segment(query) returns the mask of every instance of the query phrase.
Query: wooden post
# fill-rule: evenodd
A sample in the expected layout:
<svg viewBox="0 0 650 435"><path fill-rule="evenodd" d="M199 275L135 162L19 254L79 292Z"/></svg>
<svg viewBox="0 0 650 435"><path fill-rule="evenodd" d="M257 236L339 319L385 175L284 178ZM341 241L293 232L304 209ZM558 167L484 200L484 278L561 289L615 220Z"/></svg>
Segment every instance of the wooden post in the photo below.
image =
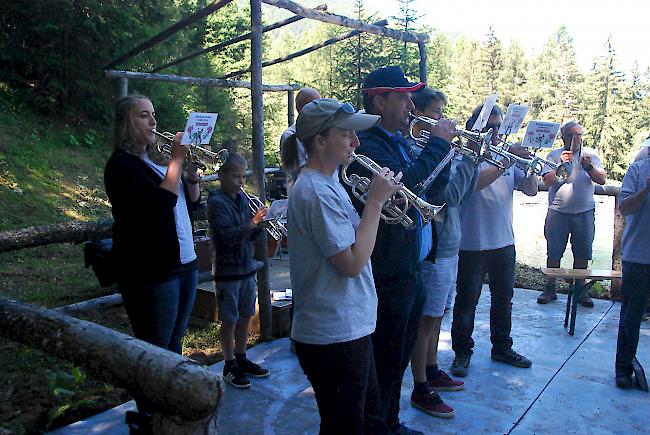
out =
<svg viewBox="0 0 650 435"><path fill-rule="evenodd" d="M288 98L288 126L292 126L295 121L295 101L294 92L295 91L291 90L287 92Z"/></svg>
<svg viewBox="0 0 650 435"><path fill-rule="evenodd" d="M614 232L612 258L612 269L618 271L622 271L622 239L625 226L625 218L619 210L619 198L617 194L615 197L614 214L615 214L614 221ZM611 281L611 291L610 296L612 300L620 301L622 300L621 293L621 280L616 279Z"/></svg>
<svg viewBox="0 0 650 435"><path fill-rule="evenodd" d="M427 68L426 61L427 63L426 43L422 41L419 41L418 44L420 60L419 63L419 78L420 82L427 83Z"/></svg>
<svg viewBox="0 0 650 435"><path fill-rule="evenodd" d="M118 78L117 81L117 99L119 100L127 96L128 94L128 79L126 78Z"/></svg>
<svg viewBox="0 0 650 435"><path fill-rule="evenodd" d="M264 123L262 80L262 17L261 0L250 0L251 28L251 90L252 112L252 139L253 179L257 194L262 202L266 202L265 194L264 173L265 166L264 155ZM257 279L261 338L267 340L272 338L272 314L269 289L270 285L268 265L268 248L266 238L261 236L256 243L256 258L264 262L264 266L258 270Z"/></svg>

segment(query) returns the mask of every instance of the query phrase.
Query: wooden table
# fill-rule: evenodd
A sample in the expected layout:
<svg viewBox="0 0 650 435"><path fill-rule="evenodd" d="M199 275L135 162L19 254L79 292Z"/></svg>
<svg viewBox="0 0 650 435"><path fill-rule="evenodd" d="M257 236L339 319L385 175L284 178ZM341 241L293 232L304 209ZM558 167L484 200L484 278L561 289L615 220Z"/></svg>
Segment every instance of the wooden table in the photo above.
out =
<svg viewBox="0 0 650 435"><path fill-rule="evenodd" d="M571 284L567 299L566 311L564 324L564 328L568 331L570 335L574 335L577 312L577 305L581 296L592 287L598 281L605 280L622 279L622 274L620 271L608 270L573 269L553 268L542 268L542 272L548 277L555 278L562 278L570 281ZM584 284L579 283L584 282Z"/></svg>

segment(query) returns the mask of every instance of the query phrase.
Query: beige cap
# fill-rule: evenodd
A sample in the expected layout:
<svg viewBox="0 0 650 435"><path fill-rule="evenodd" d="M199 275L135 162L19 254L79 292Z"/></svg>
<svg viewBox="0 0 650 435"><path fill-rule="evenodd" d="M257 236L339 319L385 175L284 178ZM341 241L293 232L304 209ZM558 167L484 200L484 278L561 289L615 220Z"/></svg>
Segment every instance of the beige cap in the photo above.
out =
<svg viewBox="0 0 650 435"><path fill-rule="evenodd" d="M303 141L331 127L352 130L366 130L378 123L380 116L362 113L358 113L354 107L349 103L342 103L335 99L323 98L311 102L305 105L300 112L296 124L296 135L299 140Z"/></svg>

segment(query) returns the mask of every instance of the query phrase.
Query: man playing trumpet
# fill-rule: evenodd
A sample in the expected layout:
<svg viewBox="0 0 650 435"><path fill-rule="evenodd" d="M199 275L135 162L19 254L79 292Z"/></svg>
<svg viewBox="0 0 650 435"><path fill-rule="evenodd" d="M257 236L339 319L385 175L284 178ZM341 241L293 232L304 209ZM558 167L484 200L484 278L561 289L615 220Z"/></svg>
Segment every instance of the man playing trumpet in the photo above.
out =
<svg viewBox="0 0 650 435"><path fill-rule="evenodd" d="M549 153L547 160L557 163L571 161L572 169L570 176L562 183L557 181L555 171L549 170L543 174L544 183L549 189L548 195L549 205L544 230L545 237L547 241L547 268L559 268L570 234L571 236L571 246L574 259L573 269L587 269L588 262L592 257L592 248L595 232L595 216L594 183L603 185L607 179L600 158L594 149L583 147L582 135L583 131L582 126L576 121L569 121L562 126L561 135L564 147ZM544 304L557 299L555 278L548 278L545 289L536 302ZM579 303L586 307L593 307L593 302L586 292L579 299Z"/></svg>

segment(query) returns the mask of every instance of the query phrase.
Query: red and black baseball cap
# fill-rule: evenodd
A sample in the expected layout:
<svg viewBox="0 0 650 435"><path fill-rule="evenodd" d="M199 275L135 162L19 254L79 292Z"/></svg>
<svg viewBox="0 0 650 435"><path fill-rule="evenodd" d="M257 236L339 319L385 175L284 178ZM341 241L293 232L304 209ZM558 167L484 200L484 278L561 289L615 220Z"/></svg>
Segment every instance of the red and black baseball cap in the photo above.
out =
<svg viewBox="0 0 650 435"><path fill-rule="evenodd" d="M417 91L426 85L423 83L413 83L408 81L402 69L398 66L389 66L376 69L369 74L364 80L362 86L362 92L366 93L371 96L379 95L389 92L410 92Z"/></svg>

